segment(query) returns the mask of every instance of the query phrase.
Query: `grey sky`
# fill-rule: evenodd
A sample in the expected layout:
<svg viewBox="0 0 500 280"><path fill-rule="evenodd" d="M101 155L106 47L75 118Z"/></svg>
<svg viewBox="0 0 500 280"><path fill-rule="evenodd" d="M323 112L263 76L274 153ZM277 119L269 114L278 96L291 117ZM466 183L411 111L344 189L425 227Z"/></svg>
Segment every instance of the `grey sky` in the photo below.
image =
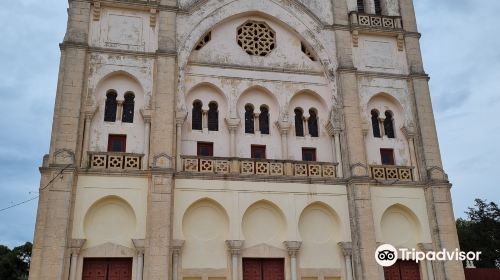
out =
<svg viewBox="0 0 500 280"><path fill-rule="evenodd" d="M500 170L496 161L500 158L500 39L498 35L498 16L496 12L500 9L500 0L415 0L419 29L423 36L421 41L425 67L431 78L430 83L444 164L454 186L452 191L456 216L462 216L465 209L473 204L473 199L478 197L500 202L500 191L493 178ZM67 1L57 0L17 0L3 2L0 11L0 34L2 43L0 47L0 104L2 108L0 123L0 208L36 196L40 177L38 170L43 155L48 151L59 59L58 43L62 41L66 25L66 15ZM0 244L14 246L32 240L36 213L36 201L0 213Z"/></svg>

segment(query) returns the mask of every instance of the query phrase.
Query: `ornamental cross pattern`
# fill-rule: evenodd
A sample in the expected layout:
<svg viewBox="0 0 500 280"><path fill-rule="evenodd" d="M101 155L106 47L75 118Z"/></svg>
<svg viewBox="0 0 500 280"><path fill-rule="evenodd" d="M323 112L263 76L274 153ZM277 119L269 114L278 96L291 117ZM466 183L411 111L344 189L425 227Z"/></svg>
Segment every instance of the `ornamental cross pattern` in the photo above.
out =
<svg viewBox="0 0 500 280"><path fill-rule="evenodd" d="M248 21L238 27L237 32L237 40L238 44L244 51L250 55L265 56L271 52L276 46L276 36L275 31L270 28L265 22L252 21Z"/></svg>

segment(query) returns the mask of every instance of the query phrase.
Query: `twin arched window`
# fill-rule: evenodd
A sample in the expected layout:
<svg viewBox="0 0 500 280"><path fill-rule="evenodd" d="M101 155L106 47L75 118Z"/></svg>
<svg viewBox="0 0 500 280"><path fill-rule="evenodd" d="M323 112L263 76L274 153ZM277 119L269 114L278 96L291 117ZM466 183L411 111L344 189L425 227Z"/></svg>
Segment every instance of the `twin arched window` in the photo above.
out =
<svg viewBox="0 0 500 280"><path fill-rule="evenodd" d="M134 116L135 96L132 92L127 92L124 96L123 108L122 121L122 122L127 123L133 123Z"/></svg>
<svg viewBox="0 0 500 280"><path fill-rule="evenodd" d="M269 120L270 116L269 109L266 105L263 105L259 108L261 112L257 116L254 112L254 106L251 104L247 104L245 107L245 133L251 134L255 133L255 126L257 121L258 126L258 130L259 130L261 134L270 135L270 127Z"/></svg>
<svg viewBox="0 0 500 280"><path fill-rule="evenodd" d="M308 133L311 137L319 137L319 130L318 121L317 110L313 108L309 109L309 116L306 121L303 114L303 109L298 107L294 109L295 117L295 128L296 136L302 137L305 136L304 127L304 121L307 125Z"/></svg>
<svg viewBox="0 0 500 280"><path fill-rule="evenodd" d="M117 107L117 92L113 90L109 90L106 94L105 108L104 117L104 121L107 122L114 122L116 121Z"/></svg>
<svg viewBox="0 0 500 280"><path fill-rule="evenodd" d="M267 106L263 105L260 107L259 122L259 126L261 134L265 134L268 135L270 134L269 121L269 110Z"/></svg>
<svg viewBox="0 0 500 280"><path fill-rule="evenodd" d="M203 106L202 102L198 100L193 102L192 115L192 130L203 130L203 119L206 114L207 118L207 125L209 131L218 131L219 124L218 111L218 105L215 101L209 102L209 110L205 115L202 108Z"/></svg>
<svg viewBox="0 0 500 280"><path fill-rule="evenodd" d="M382 9L381 0L374 0L374 2L375 14L380 15L382 14ZM359 13L365 13L365 7L364 0L357 0L357 9Z"/></svg>
<svg viewBox="0 0 500 280"><path fill-rule="evenodd" d="M253 105L249 104L246 104L248 105L245 105L245 133L253 134L255 132L254 127L254 109Z"/></svg>
<svg viewBox="0 0 500 280"><path fill-rule="evenodd" d="M120 106L122 109L122 113L121 118L122 122L127 123L133 123L134 115L135 100L135 95L131 92L127 92L124 96L124 100L123 104L119 104L117 100L118 93L114 90L109 90L106 94L105 108L104 113L104 122L116 122L118 110Z"/></svg>
<svg viewBox="0 0 500 280"><path fill-rule="evenodd" d="M389 138L395 138L394 122L393 113L389 110L385 112L385 118L382 123L383 125L383 129L384 135L385 135ZM382 136L381 125L381 121L379 117L379 114L378 110L374 109L371 112L371 119L373 132L373 136L377 138L381 138Z"/></svg>

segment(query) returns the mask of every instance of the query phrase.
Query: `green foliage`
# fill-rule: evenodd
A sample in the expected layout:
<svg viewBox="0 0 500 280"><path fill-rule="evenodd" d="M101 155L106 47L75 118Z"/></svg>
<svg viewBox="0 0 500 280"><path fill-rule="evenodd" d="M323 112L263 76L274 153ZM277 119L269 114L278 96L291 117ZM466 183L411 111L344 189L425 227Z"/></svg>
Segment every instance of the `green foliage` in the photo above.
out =
<svg viewBox="0 0 500 280"><path fill-rule="evenodd" d="M480 256L480 260L474 263L475 266L479 268L500 268L500 210L497 204L493 202L488 203L486 200L476 199L474 208L469 207L466 213L469 219L458 219L456 222L461 249L463 251L479 251L483 253Z"/></svg>
<svg viewBox="0 0 500 280"><path fill-rule="evenodd" d="M32 244L28 242L23 245L15 248L11 250L6 246L0 245L0 279L5 280L23 280L28 279L29 266L31 258Z"/></svg>

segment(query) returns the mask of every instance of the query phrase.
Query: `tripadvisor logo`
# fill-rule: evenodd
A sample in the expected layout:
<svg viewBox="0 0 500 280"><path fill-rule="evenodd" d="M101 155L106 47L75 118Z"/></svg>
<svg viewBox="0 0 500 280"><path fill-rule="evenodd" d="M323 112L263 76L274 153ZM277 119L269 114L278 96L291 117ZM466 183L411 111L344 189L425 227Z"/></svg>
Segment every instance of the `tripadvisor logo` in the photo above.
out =
<svg viewBox="0 0 500 280"><path fill-rule="evenodd" d="M401 248L397 249L393 246L389 244L385 244L378 247L375 253L375 258L378 264L384 267L393 266L399 258L404 261L414 261L418 263L425 260L436 261L478 261L481 252L463 252L458 249L451 251L444 249L440 251L431 251L425 252L414 249Z"/></svg>

